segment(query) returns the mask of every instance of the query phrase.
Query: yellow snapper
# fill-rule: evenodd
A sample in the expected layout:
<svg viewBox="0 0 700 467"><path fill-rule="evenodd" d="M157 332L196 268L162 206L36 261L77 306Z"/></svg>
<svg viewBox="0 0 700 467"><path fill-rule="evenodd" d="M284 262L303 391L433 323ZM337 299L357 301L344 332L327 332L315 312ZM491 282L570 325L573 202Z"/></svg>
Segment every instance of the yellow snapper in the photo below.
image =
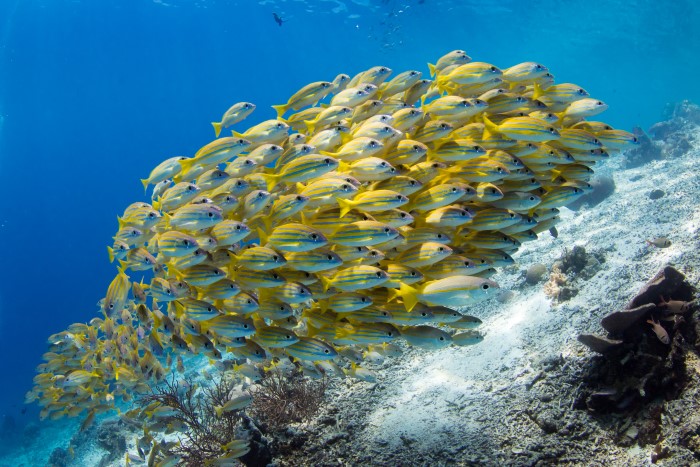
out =
<svg viewBox="0 0 700 467"><path fill-rule="evenodd" d="M317 102L334 90L334 86L333 83L325 81L318 81L306 85L292 95L288 100L286 104L272 106L277 112L278 117L280 117L289 109L298 109Z"/></svg>
<svg viewBox="0 0 700 467"><path fill-rule="evenodd" d="M218 138L222 129L223 128L227 128L236 124L242 121L254 111L256 107L254 104L247 102L240 102L231 106L224 114L220 122L213 122L211 123L214 128L216 137Z"/></svg>
<svg viewBox="0 0 700 467"><path fill-rule="evenodd" d="M238 137L226 137L214 140L197 151L193 158L181 160L179 162L181 166L183 176L187 174L197 167L210 167L235 157L245 150L251 145L251 141Z"/></svg>
<svg viewBox="0 0 700 467"><path fill-rule="evenodd" d="M401 285L399 291L391 290L390 294L402 298L405 306L408 311L412 310L418 302L449 307L461 307L475 303L485 298L497 288L498 284L490 280L469 276L453 276L442 279L426 282L415 288L405 284Z"/></svg>

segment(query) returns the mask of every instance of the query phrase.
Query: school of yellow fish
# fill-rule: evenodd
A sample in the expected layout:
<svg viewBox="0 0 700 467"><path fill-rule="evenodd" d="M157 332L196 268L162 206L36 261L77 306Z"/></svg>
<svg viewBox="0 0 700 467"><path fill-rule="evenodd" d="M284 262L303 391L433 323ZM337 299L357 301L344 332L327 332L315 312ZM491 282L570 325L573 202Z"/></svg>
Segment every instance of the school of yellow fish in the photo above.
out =
<svg viewBox="0 0 700 467"><path fill-rule="evenodd" d="M589 180L595 165L638 141L632 134L591 119L608 107L573 83L556 84L546 66L529 61L505 69L474 60L458 49L429 64L431 79L412 69L395 75L385 66L306 85L275 109L278 117L224 137L222 130L239 126L257 107L248 101L233 105L214 126L216 137L191 157L173 157L159 164L142 184L152 188L152 203L136 202L125 209L108 255L120 266L100 305L100 315L86 324L78 323L48 338L49 347L26 400L42 405L41 416L54 419L89 412L87 421L166 377L172 371L184 372L189 354L205 354L222 369L255 379L272 367L295 367L309 376L342 375L372 381L376 376L361 364L401 352L393 339L426 349L479 343L478 319L454 311L489 297L499 286L490 279L497 267L509 264L519 246L556 225L558 210L590 190Z"/></svg>

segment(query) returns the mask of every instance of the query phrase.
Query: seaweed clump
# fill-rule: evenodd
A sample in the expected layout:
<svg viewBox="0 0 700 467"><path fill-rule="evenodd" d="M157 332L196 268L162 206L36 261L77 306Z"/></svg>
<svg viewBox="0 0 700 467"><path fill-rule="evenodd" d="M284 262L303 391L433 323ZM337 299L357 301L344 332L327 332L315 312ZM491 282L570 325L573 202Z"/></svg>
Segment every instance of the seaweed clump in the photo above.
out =
<svg viewBox="0 0 700 467"><path fill-rule="evenodd" d="M324 397L329 381L326 377L316 380L304 377L301 373L295 372L288 376L279 370L267 371L251 392L255 396L251 408L251 414L268 431L277 431L285 429L291 424L307 421L317 414L323 405Z"/></svg>
<svg viewBox="0 0 700 467"><path fill-rule="evenodd" d="M144 433L148 439L145 447L150 450L149 459L171 460L182 465L195 466L204 465L216 459L235 459L243 456L250 451L250 435L247 427L250 423L241 409L217 412L216 408L225 405L230 399L236 383L231 378L222 378L206 387L200 388L189 379L179 383L174 378L152 389L150 393L140 397L141 412L152 422L151 426L145 425ZM150 431L160 426L171 427L177 426L179 443L158 442L149 436ZM139 446L141 453L145 450Z"/></svg>

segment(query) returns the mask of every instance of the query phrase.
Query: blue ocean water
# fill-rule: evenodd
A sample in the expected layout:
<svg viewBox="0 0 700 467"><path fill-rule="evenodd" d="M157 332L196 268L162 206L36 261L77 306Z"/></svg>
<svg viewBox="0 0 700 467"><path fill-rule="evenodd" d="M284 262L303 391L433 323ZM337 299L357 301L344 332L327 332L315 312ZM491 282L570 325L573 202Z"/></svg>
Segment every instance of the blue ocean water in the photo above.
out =
<svg viewBox="0 0 700 467"><path fill-rule="evenodd" d="M0 414L10 415L20 424L36 419L36 406L24 413L23 395L30 387L48 336L74 322L86 322L97 314L97 306L116 270L107 260L106 247L117 228L116 217L126 205L144 196L140 182L159 161L175 155L191 155L213 136L211 125L234 102L245 100L258 104L250 124L275 116L269 105L285 102L286 97L308 82L332 78L342 71L351 75L380 63L397 71L417 69L427 73L426 63L457 47L465 50L475 59L504 67L531 59L547 65L559 82L575 82L611 106L604 119L617 128L647 127L660 119L667 103L685 99L700 101L700 91L692 80L700 71L696 57L700 49L700 4L692 1L568 1L368 1L241 1L131 0L123 1L3 0L0 5L0 233L3 256L0 272L0 352L1 358ZM286 20L280 27L273 19L273 12Z"/></svg>

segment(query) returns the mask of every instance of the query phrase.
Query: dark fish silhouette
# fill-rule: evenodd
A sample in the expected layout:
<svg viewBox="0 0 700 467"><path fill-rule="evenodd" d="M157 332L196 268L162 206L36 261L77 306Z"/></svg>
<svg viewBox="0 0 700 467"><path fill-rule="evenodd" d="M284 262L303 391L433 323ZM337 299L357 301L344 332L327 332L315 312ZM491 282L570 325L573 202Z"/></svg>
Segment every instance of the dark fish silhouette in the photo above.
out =
<svg viewBox="0 0 700 467"><path fill-rule="evenodd" d="M277 13L273 13L273 17L276 23L280 26L282 26L283 22L285 22Z"/></svg>

